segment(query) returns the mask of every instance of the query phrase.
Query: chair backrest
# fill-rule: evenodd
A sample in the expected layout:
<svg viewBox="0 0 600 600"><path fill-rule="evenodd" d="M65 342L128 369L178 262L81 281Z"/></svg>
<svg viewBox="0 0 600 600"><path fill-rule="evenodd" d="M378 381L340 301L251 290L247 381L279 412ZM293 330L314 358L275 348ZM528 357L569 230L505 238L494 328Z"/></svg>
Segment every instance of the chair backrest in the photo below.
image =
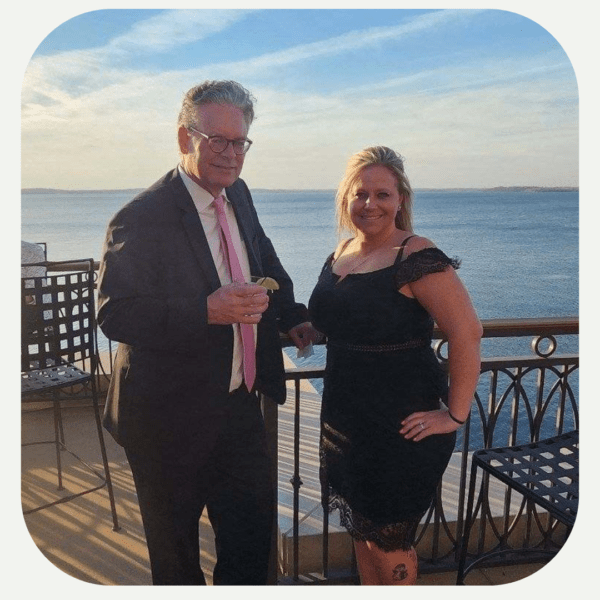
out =
<svg viewBox="0 0 600 600"><path fill-rule="evenodd" d="M21 339L21 362L23 371L50 367L62 362L72 363L89 360L93 371L95 369L96 353L95 333L94 262L92 258L83 260L37 263L29 266L44 266L47 274L40 277L26 277L21 279L21 304L22 316Z"/></svg>

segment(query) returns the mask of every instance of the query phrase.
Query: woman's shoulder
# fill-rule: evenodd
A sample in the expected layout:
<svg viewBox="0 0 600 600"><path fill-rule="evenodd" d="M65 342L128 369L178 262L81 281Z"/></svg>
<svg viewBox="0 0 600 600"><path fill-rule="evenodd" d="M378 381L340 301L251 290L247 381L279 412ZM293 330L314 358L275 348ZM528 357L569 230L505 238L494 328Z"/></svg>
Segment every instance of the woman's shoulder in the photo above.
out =
<svg viewBox="0 0 600 600"><path fill-rule="evenodd" d="M399 288L406 283L410 283L419 279L426 275L444 271L449 267L455 270L460 267L460 260L457 258L450 258L431 241L427 238L416 235L407 240L404 253L401 261L397 264L398 268L395 274L396 282Z"/></svg>
<svg viewBox="0 0 600 600"><path fill-rule="evenodd" d="M434 242L429 239L425 237L414 234L409 234L405 239L405 243L403 255L403 259L405 259L411 255L427 249L438 249Z"/></svg>
<svg viewBox="0 0 600 600"><path fill-rule="evenodd" d="M331 257L334 262L343 252L343 251L346 247L354 238L347 238L345 239L340 241L338 245L332 254Z"/></svg>

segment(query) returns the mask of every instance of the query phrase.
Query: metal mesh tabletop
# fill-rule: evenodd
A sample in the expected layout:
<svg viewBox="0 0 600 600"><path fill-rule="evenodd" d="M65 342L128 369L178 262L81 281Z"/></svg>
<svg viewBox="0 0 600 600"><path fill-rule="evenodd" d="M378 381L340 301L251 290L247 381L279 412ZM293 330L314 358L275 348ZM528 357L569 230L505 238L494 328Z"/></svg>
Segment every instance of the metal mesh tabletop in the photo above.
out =
<svg viewBox="0 0 600 600"><path fill-rule="evenodd" d="M505 546L506 540L502 539L496 548L481 554L467 566L467 558L469 539L475 518L476 509L474 503L476 482L476 472L479 467L490 476L496 478L521 495L529 502L546 510L549 515L570 529L574 524L578 508L579 486L579 433L575 430L554 437L531 443L500 448L482 449L473 453L472 465L464 533L460 546L460 556L457 577L457 585L463 585L465 577L474 567L489 559L517 553L534 552L545 555L554 555L557 551L542 547L512 548Z"/></svg>
<svg viewBox="0 0 600 600"><path fill-rule="evenodd" d="M543 508L564 524L573 526L577 512L579 489L578 449L579 437L577 430L534 443L508 447L480 450L473 453L473 461L480 467Z"/></svg>

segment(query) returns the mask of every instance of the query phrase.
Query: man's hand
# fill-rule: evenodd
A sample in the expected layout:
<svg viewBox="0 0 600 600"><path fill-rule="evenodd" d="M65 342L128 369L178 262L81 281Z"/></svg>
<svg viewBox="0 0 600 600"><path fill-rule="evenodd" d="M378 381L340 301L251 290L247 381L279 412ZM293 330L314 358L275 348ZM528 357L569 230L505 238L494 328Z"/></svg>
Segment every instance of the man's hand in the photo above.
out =
<svg viewBox="0 0 600 600"><path fill-rule="evenodd" d="M297 348L302 349L310 343L315 343L322 339L323 335L313 327L312 323L308 322L304 322L290 329L288 333Z"/></svg>
<svg viewBox="0 0 600 600"><path fill-rule="evenodd" d="M237 323L256 324L260 322L263 313L267 309L269 302L267 291L264 287L255 284L233 283L221 287L207 297L207 303L208 323L225 325Z"/></svg>

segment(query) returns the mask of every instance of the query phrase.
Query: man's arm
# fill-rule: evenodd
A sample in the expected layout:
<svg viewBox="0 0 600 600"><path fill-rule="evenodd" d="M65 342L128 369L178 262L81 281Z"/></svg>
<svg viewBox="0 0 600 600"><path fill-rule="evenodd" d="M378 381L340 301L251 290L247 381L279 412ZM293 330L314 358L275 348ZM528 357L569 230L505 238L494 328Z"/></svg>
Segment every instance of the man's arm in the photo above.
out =
<svg viewBox="0 0 600 600"><path fill-rule="evenodd" d="M110 339L146 349L180 351L199 350L206 341L208 325L206 299L201 293L185 296L177 294L177 289L165 289L163 268L160 253L164 250L163 235L160 230L162 223L154 222L148 218L140 219L136 211L127 207L114 217L109 226L105 242L98 283L99 295L98 323L105 335Z"/></svg>

